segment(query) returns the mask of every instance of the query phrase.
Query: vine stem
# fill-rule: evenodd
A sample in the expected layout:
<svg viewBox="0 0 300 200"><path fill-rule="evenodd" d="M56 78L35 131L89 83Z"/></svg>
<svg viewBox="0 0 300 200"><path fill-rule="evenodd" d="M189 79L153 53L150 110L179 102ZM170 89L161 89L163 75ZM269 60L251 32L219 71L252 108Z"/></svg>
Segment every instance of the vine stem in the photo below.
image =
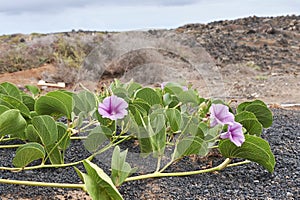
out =
<svg viewBox="0 0 300 200"><path fill-rule="evenodd" d="M219 171L223 169L228 166L232 159L226 158L221 164L215 167L207 169L201 170L192 171L186 172L172 172L170 173L156 172L149 174L136 176L127 178L125 181L125 182L138 180L150 178L166 177L175 176L186 176L199 174L211 172L215 171ZM234 166L238 165L237 164L236 162Z"/></svg>
<svg viewBox="0 0 300 200"><path fill-rule="evenodd" d="M11 184L25 185L32 186L52 187L63 188L75 188L84 189L85 187L85 185L83 184L76 184L58 183L50 183L44 182L30 181L12 180L4 179L0 179L0 183Z"/></svg>
<svg viewBox="0 0 300 200"><path fill-rule="evenodd" d="M0 149L7 148L17 148L21 146L22 145L24 144L16 144L14 145L0 145Z"/></svg>

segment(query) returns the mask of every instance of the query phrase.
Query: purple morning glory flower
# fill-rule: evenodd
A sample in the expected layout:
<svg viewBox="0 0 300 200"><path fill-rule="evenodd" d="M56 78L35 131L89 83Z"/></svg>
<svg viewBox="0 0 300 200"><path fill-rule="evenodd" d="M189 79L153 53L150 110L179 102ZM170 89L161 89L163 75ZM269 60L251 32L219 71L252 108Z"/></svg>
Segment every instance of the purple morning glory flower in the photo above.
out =
<svg viewBox="0 0 300 200"><path fill-rule="evenodd" d="M217 125L218 124L223 125L225 124L232 125L232 124L234 121L234 116L233 114L229 112L229 108L226 106L222 104L212 104L209 110L210 112L210 126L213 127Z"/></svg>
<svg viewBox="0 0 300 200"><path fill-rule="evenodd" d="M128 103L123 99L114 95L107 97L103 100L103 102L99 104L98 109L99 114L102 115L103 118L108 118L112 120L120 119L124 118L125 115L127 115L128 111L125 109L128 108Z"/></svg>
<svg viewBox="0 0 300 200"><path fill-rule="evenodd" d="M245 140L245 138L242 130L242 126L241 124L237 122L233 122L233 124L228 126L228 131L220 135L220 138L225 139L230 139L230 141L234 143L236 146L240 147Z"/></svg>

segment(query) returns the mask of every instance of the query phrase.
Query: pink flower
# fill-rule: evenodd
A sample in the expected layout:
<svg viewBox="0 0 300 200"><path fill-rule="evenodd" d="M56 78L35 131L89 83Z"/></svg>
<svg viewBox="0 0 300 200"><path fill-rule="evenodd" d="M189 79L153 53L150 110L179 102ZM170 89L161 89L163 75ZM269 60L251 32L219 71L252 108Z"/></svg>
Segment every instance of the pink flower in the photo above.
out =
<svg viewBox="0 0 300 200"><path fill-rule="evenodd" d="M245 138L242 130L242 126L241 124L237 122L233 122L233 124L228 126L228 131L220 135L220 138L225 139L230 139L230 141L234 143L238 147L242 145L242 144L245 140Z"/></svg>
<svg viewBox="0 0 300 200"><path fill-rule="evenodd" d="M229 112L229 108L226 106L222 104L212 104L209 110L210 112L210 126L213 127L217 125L218 124L223 125L225 124L232 125L234 121L234 116L233 114Z"/></svg>
<svg viewBox="0 0 300 200"><path fill-rule="evenodd" d="M111 96L107 97L103 100L103 103L100 103L98 107L98 111L100 115L102 115L103 118L108 118L112 120L120 119L124 118L124 116L128 114L128 111L125 109L128 108L128 103L123 99L114 95Z"/></svg>

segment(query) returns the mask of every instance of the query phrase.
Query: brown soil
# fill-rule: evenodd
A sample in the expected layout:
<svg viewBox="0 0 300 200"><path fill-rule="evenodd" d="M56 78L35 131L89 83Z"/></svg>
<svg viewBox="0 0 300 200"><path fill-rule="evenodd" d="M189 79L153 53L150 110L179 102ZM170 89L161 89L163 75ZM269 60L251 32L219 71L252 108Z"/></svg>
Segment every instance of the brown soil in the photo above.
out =
<svg viewBox="0 0 300 200"><path fill-rule="evenodd" d="M244 101L250 99L260 99L270 104L298 104L300 101L300 94L299 90L300 84L299 73L278 73L262 72L254 69L244 64L228 64L225 68L220 68L226 92L226 96L222 95L219 97L229 99L235 99L239 101ZM55 73L56 68L52 64L48 64L41 67L17 72L0 74L0 82L4 82L7 81L15 84L22 89L26 85L37 85L39 80L43 79L44 74ZM101 86L103 82L111 81L112 77L104 79L97 85ZM72 90L74 85L72 84L68 84L66 89ZM196 85L197 80L189 80ZM52 90L58 88L47 88L46 91ZM296 68L297 66L290 66Z"/></svg>

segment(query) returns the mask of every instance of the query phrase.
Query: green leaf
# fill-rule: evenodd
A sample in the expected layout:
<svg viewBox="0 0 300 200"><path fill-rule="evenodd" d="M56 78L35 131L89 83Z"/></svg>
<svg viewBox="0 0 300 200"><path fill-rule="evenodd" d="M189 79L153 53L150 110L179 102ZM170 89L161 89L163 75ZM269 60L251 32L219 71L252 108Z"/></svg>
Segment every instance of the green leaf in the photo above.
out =
<svg viewBox="0 0 300 200"><path fill-rule="evenodd" d="M29 124L26 129L25 133L26 137L26 141L27 140L31 142L35 142L40 143L41 141L41 140L37 131L32 124Z"/></svg>
<svg viewBox="0 0 300 200"><path fill-rule="evenodd" d="M267 128L271 126L272 125L273 117L272 113L271 111L263 101L257 100L253 100L255 101L248 102L244 102L240 104L237 108L237 113L244 111L252 112L256 117L259 122L261 123L264 128Z"/></svg>
<svg viewBox="0 0 300 200"><path fill-rule="evenodd" d="M238 105L237 109L237 113L244 111L245 111L245 108L249 105L253 104L260 105L267 107L267 106L263 101L259 100L253 100L255 101L245 102L244 102Z"/></svg>
<svg viewBox="0 0 300 200"><path fill-rule="evenodd" d="M48 146L53 144L57 141L58 135L57 125L56 124L52 117L51 117L47 115L43 115L39 116L33 117L32 122L33 125L37 131L38 134L42 142L45 146Z"/></svg>
<svg viewBox="0 0 300 200"><path fill-rule="evenodd" d="M0 105L3 105L8 107L12 109L16 109L20 110L21 113L24 117L31 118L30 113L30 111L26 105L20 100L12 96L9 96L4 94L0 94Z"/></svg>
<svg viewBox="0 0 300 200"><path fill-rule="evenodd" d="M133 105L137 107L137 108L141 113L142 114L144 115L142 116L146 116L148 113L151 107L150 104L148 104L145 100L141 99L134 99L134 100L131 105Z"/></svg>
<svg viewBox="0 0 300 200"><path fill-rule="evenodd" d="M60 150L59 150L57 145L55 144L51 144L45 147L45 148L48 155L48 157L50 160L51 164L63 164L64 162L63 157Z"/></svg>
<svg viewBox="0 0 300 200"><path fill-rule="evenodd" d="M4 112L8 110L10 110L10 108L6 106L2 105L0 105L0 115Z"/></svg>
<svg viewBox="0 0 300 200"><path fill-rule="evenodd" d="M133 81L130 81L127 85L126 87L128 94L129 97L131 98L138 89L142 88L142 86L140 84Z"/></svg>
<svg viewBox="0 0 300 200"><path fill-rule="evenodd" d="M4 112L0 115L0 136L11 135L16 136L20 138L23 138L24 136L24 132L27 124L25 119L24 119L20 113L20 111L15 109L11 109Z"/></svg>
<svg viewBox="0 0 300 200"><path fill-rule="evenodd" d="M123 200L122 196L120 194L110 178L102 169L88 160L85 160L83 163L85 168L87 172L87 174L83 173L78 169L75 166L75 169L81 179L84 181L85 187L84 189L88 192L92 199L97 200Z"/></svg>
<svg viewBox="0 0 300 200"><path fill-rule="evenodd" d="M159 95L154 89L150 88L141 88L143 89L139 89L135 94L135 97L138 98L142 99L146 102L151 106L157 104L161 104L161 102L162 98Z"/></svg>
<svg viewBox="0 0 300 200"><path fill-rule="evenodd" d="M46 96L42 96L36 100L35 108L36 112L40 115L63 115L67 117L69 119L71 119L71 115L73 107L73 100L72 95L74 94L65 91L58 90L58 91L49 92Z"/></svg>
<svg viewBox="0 0 300 200"><path fill-rule="evenodd" d="M275 163L275 159L273 154L267 141L259 137L251 135L245 135L245 141L242 145L241 147L238 147L231 142L231 141L227 139L225 140L221 140L219 144L219 148L222 155L227 158L243 158L255 162L259 164L272 173L274 171Z"/></svg>
<svg viewBox="0 0 300 200"><path fill-rule="evenodd" d="M95 111L97 108L97 102L96 98L94 94L86 90L84 90L78 93L73 95L74 103L73 101L74 107L74 109L73 110L76 115L79 115L79 113L83 112L87 114L90 112Z"/></svg>
<svg viewBox="0 0 300 200"><path fill-rule="evenodd" d="M57 141L59 144L58 143L58 148L62 150L66 150L68 146L69 146L71 141L69 133L67 130L67 126L64 124L60 122L56 122L57 126L58 133L58 137Z"/></svg>
<svg viewBox="0 0 300 200"><path fill-rule="evenodd" d="M191 89L187 91L182 91L182 92L178 94L178 97L179 101L185 104L187 103L191 103L198 104L199 99L198 96L194 90Z"/></svg>
<svg viewBox="0 0 300 200"><path fill-rule="evenodd" d="M216 141L212 139L217 139L219 138L215 138L221 133L222 129L222 126L220 125L218 125L214 127L208 127L210 126L206 123L203 122L199 123L198 127L199 133L196 135L203 135L203 137L205 141L210 141L213 145Z"/></svg>
<svg viewBox="0 0 300 200"><path fill-rule="evenodd" d="M181 114L179 110L177 109L172 108L168 108L166 111L166 115L172 131L175 132L179 130L180 128L180 126L182 122Z"/></svg>
<svg viewBox="0 0 300 200"><path fill-rule="evenodd" d="M90 132L87 138L84 142L84 145L86 149L90 152L94 152L98 150L104 142L108 140L108 136L111 136L112 134L112 130L104 126L97 126Z"/></svg>
<svg viewBox="0 0 300 200"><path fill-rule="evenodd" d="M7 82L5 82L0 84L0 93L5 94L9 96L13 97L21 101L22 101L22 97L21 96L20 91L14 84Z"/></svg>
<svg viewBox="0 0 300 200"><path fill-rule="evenodd" d="M124 99L128 99L128 93L126 89L125 88L121 88L119 87L112 90L112 92L113 94L119 97Z"/></svg>
<svg viewBox="0 0 300 200"><path fill-rule="evenodd" d="M261 105L255 104L250 104L252 105L248 105L245 109L247 111L254 113L257 119L262 125L265 128L267 128L271 126L272 125L273 117L272 112L266 107Z"/></svg>
<svg viewBox="0 0 300 200"><path fill-rule="evenodd" d="M30 111L34 111L35 100L30 96L26 94L22 94L22 100L25 106L26 105Z"/></svg>
<svg viewBox="0 0 300 200"><path fill-rule="evenodd" d="M130 165L125 161L126 159L127 154L128 150L121 152L119 146L116 146L113 152L111 164L112 173L111 176L113 182L116 186L120 186L130 174L132 174L135 170L136 169L132 169Z"/></svg>
<svg viewBox="0 0 300 200"><path fill-rule="evenodd" d="M29 85L25 85L25 88L31 92L33 96L34 97L40 94L40 90L37 86Z"/></svg>
<svg viewBox="0 0 300 200"><path fill-rule="evenodd" d="M147 156L150 153L154 153L153 156L155 157L160 156L163 154L166 144L166 133L165 120L165 116L162 114L158 113L154 113L144 119L141 119L143 123L143 127L139 127L139 130L137 134L142 154L143 152L143 156Z"/></svg>
<svg viewBox="0 0 300 200"><path fill-rule="evenodd" d="M173 156L175 160L184 156L188 156L194 154L203 156L207 155L208 151L208 146L207 144L201 137L197 136L187 136L185 137L179 141L175 148L174 152L174 156Z"/></svg>
<svg viewBox="0 0 300 200"><path fill-rule="evenodd" d="M34 161L45 157L45 151L42 145L41 145L37 143L28 143L21 146L17 149L16 154L13 160L13 165L17 167L24 167L28 165L30 163Z"/></svg>
<svg viewBox="0 0 300 200"><path fill-rule="evenodd" d="M246 129L249 134L254 135L260 136L262 132L263 128L261 124L257 119L255 115L251 112L245 111L243 111L235 115L235 121L241 123L245 129Z"/></svg>
<svg viewBox="0 0 300 200"><path fill-rule="evenodd" d="M182 134L196 135L201 136L199 135L200 133L202 137L203 135L201 131L198 126L199 126L199 122L200 124L198 117L194 116L186 115L188 114L183 114L182 117L182 122L180 126L181 127L180 130L182 130Z"/></svg>
<svg viewBox="0 0 300 200"><path fill-rule="evenodd" d="M166 84L163 89L165 92L166 93L172 94L176 95L176 96L182 92L183 92L183 86L177 83L170 82L166 83Z"/></svg>

